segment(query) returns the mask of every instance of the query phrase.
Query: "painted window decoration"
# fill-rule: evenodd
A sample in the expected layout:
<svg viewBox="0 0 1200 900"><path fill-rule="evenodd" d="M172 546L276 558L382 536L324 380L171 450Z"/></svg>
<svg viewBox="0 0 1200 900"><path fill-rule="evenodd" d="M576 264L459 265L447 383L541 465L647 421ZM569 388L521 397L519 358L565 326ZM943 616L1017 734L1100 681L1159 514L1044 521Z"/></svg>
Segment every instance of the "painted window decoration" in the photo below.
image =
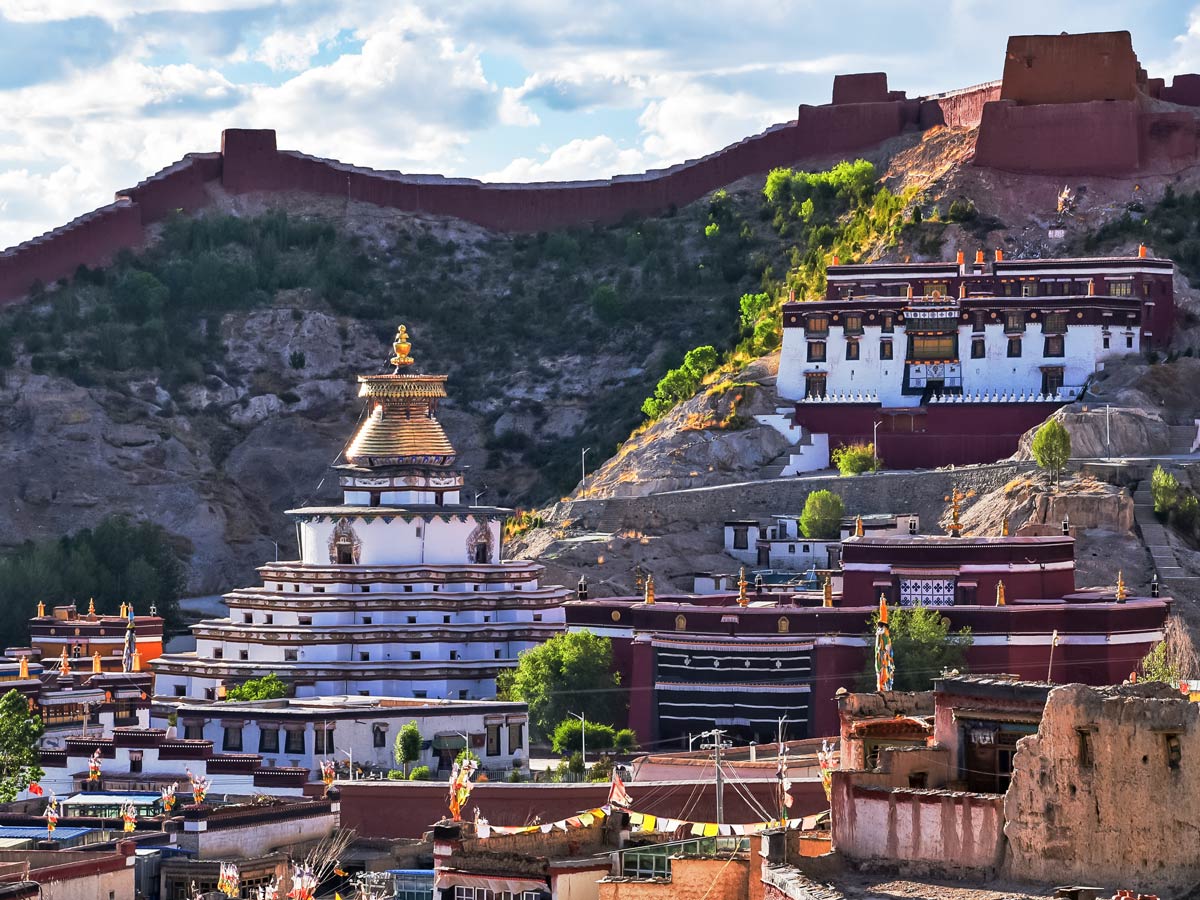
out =
<svg viewBox="0 0 1200 900"><path fill-rule="evenodd" d="M931 607L950 606L954 605L956 582L955 578L920 578L914 579L900 578L900 605L904 607L921 606Z"/></svg>
<svg viewBox="0 0 1200 900"><path fill-rule="evenodd" d="M468 562L483 564L489 563L493 556L493 543L491 530L486 521L480 521L467 538L466 547Z"/></svg>
<svg viewBox="0 0 1200 900"><path fill-rule="evenodd" d="M329 560L331 564L350 565L358 565L361 551L361 541L347 518L340 518L335 525L329 544Z"/></svg>

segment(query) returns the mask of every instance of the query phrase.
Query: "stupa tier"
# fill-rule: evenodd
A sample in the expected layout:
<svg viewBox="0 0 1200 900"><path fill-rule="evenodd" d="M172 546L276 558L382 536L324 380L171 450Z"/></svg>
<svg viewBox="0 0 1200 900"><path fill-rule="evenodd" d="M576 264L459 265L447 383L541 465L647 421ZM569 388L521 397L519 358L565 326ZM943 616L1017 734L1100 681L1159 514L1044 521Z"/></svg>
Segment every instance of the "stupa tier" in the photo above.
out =
<svg viewBox="0 0 1200 900"><path fill-rule="evenodd" d="M437 403L446 396L446 376L415 374L407 330L402 326L396 335L390 373L359 376L359 395L366 403L360 423L334 467L343 496L340 503L288 510L296 525L301 558L260 566L262 585L227 593L228 617L204 620L192 628L197 644L195 652L166 654L154 662L159 697L216 699L234 684L273 673L292 683L299 697L350 694L466 699L492 698L498 673L516 665L517 654L563 631L565 588L539 585L543 567L532 562L501 560L502 523L511 510L462 503L463 474L455 465L458 455L437 418Z"/></svg>

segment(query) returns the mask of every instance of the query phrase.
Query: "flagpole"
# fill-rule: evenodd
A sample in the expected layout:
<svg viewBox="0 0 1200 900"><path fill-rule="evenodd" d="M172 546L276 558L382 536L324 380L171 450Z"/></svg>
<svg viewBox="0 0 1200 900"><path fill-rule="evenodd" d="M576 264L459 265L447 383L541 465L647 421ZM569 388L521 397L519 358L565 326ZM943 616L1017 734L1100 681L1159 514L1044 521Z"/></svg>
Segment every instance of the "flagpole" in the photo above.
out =
<svg viewBox="0 0 1200 900"><path fill-rule="evenodd" d="M1058 642L1058 634L1057 629L1054 629L1052 636L1052 641L1050 651L1047 678L1048 683L1052 683L1052 671L1054 651Z"/></svg>

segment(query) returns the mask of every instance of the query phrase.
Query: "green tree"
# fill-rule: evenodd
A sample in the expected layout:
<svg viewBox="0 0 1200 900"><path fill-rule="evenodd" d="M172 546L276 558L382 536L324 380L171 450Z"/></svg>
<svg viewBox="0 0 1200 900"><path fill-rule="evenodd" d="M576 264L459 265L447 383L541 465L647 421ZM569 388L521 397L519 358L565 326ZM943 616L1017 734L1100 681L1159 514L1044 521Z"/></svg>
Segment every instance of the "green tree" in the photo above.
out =
<svg viewBox="0 0 1200 900"><path fill-rule="evenodd" d="M877 471L879 467L879 461L875 454L875 447L873 443L857 443L838 447L831 453L831 460L842 476L852 476L867 472Z"/></svg>
<svg viewBox="0 0 1200 900"><path fill-rule="evenodd" d="M1165 520L1176 506L1180 495L1180 484L1175 476L1163 469L1162 465L1157 465L1151 474L1151 491L1155 514L1161 519Z"/></svg>
<svg viewBox="0 0 1200 900"><path fill-rule="evenodd" d="M396 762L401 765L407 778L409 771L409 765L419 759L421 750L422 738L417 723L413 720L401 727L394 741L394 757Z"/></svg>
<svg viewBox="0 0 1200 900"><path fill-rule="evenodd" d="M1173 685L1178 685L1182 679L1182 673L1177 663L1169 657L1166 641L1161 641L1155 644L1139 664L1140 676L1141 680L1167 683Z"/></svg>
<svg viewBox="0 0 1200 900"><path fill-rule="evenodd" d="M800 519L800 527L803 535L807 538L815 540L835 539L839 535L841 521L844 515L844 504L841 497L828 490L819 490L808 494Z"/></svg>
<svg viewBox="0 0 1200 900"><path fill-rule="evenodd" d="M574 717L569 717L558 724L554 730L552 740L552 749L563 756L586 749L590 751L602 751L614 748L616 732L611 725L588 721L584 730L584 724Z"/></svg>
<svg viewBox="0 0 1200 900"><path fill-rule="evenodd" d="M248 680L242 684L227 689L226 696L226 701L238 701L242 702L275 699L286 697L289 692L287 684L272 673L260 678Z"/></svg>
<svg viewBox="0 0 1200 900"><path fill-rule="evenodd" d="M630 753L637 749L639 744L636 733L631 729L625 728L617 731L614 738L614 749L620 753Z"/></svg>
<svg viewBox="0 0 1200 900"><path fill-rule="evenodd" d="M412 781L424 781L432 779L432 774L429 766L421 765L413 768L408 778Z"/></svg>
<svg viewBox="0 0 1200 900"><path fill-rule="evenodd" d="M930 689L934 678L939 677L944 670L955 669L965 672L965 654L974 641L971 629L965 626L956 632L950 633L950 621L934 608L916 606L912 607L898 607L889 611L889 625L895 664L894 689L902 691L921 691ZM863 677L864 687L873 688L875 683L874 658L875 629L878 623L878 612L872 616L867 636L867 659Z"/></svg>
<svg viewBox="0 0 1200 900"><path fill-rule="evenodd" d="M584 631L560 633L544 643L521 653L509 690L509 695L528 704L530 726L536 738L550 737L555 727L574 711L584 711L598 722L613 721L619 706L616 677L613 672L612 647L610 639Z"/></svg>
<svg viewBox="0 0 1200 900"><path fill-rule="evenodd" d="M0 803L12 802L32 782L38 781L44 774L39 765L39 740L44 730L42 719L31 713L27 699L16 690L11 690L0 699Z"/></svg>
<svg viewBox="0 0 1200 900"><path fill-rule="evenodd" d="M1050 419L1039 428L1034 437L1031 448L1033 456L1040 468L1047 470L1048 474L1057 485L1062 471L1068 463L1071 455L1071 440L1067 429L1056 419Z"/></svg>

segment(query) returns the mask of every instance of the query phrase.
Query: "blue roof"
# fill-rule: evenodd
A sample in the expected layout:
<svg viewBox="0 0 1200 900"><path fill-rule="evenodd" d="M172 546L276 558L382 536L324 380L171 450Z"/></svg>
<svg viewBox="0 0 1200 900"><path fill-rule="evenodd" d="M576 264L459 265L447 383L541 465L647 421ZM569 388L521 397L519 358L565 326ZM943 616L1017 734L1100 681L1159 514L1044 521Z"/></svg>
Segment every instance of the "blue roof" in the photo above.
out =
<svg viewBox="0 0 1200 900"><path fill-rule="evenodd" d="M0 840L7 839L46 839L47 831L46 826L18 826L0 825ZM80 837L95 829L85 827L56 827L55 832L55 840L65 840Z"/></svg>

